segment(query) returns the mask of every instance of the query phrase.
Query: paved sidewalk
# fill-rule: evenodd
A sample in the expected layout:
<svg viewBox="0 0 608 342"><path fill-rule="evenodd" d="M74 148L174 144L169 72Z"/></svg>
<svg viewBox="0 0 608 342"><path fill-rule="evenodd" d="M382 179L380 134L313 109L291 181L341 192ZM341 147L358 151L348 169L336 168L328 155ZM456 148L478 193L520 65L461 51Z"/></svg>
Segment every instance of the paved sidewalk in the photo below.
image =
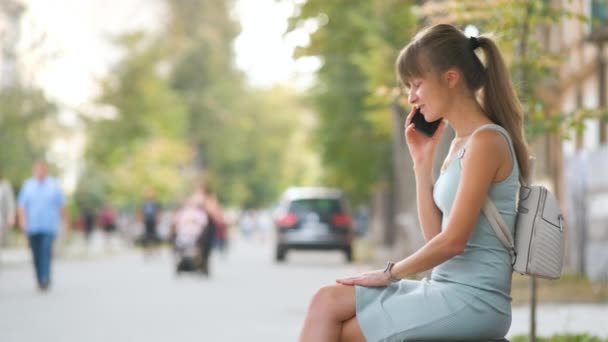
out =
<svg viewBox="0 0 608 342"><path fill-rule="evenodd" d="M105 256L127 250L129 246L125 241L121 240L117 237L107 240L101 233L97 232L91 236L91 240L87 243L82 236L77 235L73 236L71 241L63 245L59 245L60 241L56 241L54 248L54 254L57 259L69 258L72 259L84 259L99 256ZM0 269L4 266L13 266L31 263L31 252L27 246L19 247L3 247L0 251Z"/></svg>
<svg viewBox="0 0 608 342"><path fill-rule="evenodd" d="M537 335L546 337L556 334L579 334L586 333L606 338L608 338L608 303L601 304L545 304L537 306ZM529 307L518 307L513 309L513 319L511 328L508 335L510 337L518 335L527 335L529 327Z"/></svg>
<svg viewBox="0 0 608 342"><path fill-rule="evenodd" d="M31 261L31 255L29 249L23 248L2 248L0 251L0 267L3 266L9 265L22 264Z"/></svg>

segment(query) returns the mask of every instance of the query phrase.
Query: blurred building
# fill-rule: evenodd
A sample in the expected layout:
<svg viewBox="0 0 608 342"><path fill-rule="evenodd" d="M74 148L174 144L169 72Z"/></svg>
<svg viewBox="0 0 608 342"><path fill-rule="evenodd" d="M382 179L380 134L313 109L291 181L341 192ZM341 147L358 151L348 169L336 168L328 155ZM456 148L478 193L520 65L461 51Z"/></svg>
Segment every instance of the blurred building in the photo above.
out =
<svg viewBox="0 0 608 342"><path fill-rule="evenodd" d="M584 15L592 19L591 23L580 20L576 18L564 19L557 23L539 30L539 37L547 50L562 57L562 62L558 71L556 81L544 91L545 99L549 105L549 112L572 112L579 108L597 108L606 106L607 91L606 84L606 45L608 45L608 0L561 0L557 2L570 11ZM570 155L580 149L592 150L607 142L606 123L595 119L585 120L585 129L571 141L567 141L562 145L564 155Z"/></svg>
<svg viewBox="0 0 608 342"><path fill-rule="evenodd" d="M0 46L1 50L0 57L0 89L14 86L18 82L17 53L17 45L19 38L21 17L25 8L21 1L15 0L0 0Z"/></svg>
<svg viewBox="0 0 608 342"><path fill-rule="evenodd" d="M598 118L589 118L584 120L583 128L574 134L574 139L563 141L557 137L547 137L544 143L537 147L537 155L543 156L539 172L553 176L566 211L568 224L567 267L572 271L584 273L594 278L602 277L608 279L608 208L608 148L607 120ZM547 50L563 57L556 80L542 91L544 98L548 104L548 113L568 113L580 115L584 109L595 110L606 113L608 92L606 63L608 39L608 0L560 0L552 2L568 10L588 17L592 21L586 22L576 18L564 19L538 31L543 43Z"/></svg>

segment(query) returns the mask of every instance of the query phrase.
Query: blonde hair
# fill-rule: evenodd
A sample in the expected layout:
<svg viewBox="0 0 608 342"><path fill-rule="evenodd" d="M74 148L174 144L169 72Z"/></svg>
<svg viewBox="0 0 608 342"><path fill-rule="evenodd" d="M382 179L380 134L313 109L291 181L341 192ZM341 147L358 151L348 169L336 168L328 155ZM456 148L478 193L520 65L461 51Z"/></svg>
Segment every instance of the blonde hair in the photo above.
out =
<svg viewBox="0 0 608 342"><path fill-rule="evenodd" d="M410 79L432 72L440 73L454 67L461 71L467 87L474 94L481 90L481 105L485 114L490 120L506 129L512 139L522 180L527 179L529 172L529 150L525 138L523 126L523 110L517 97L504 61L496 44L491 38L483 36L476 38L467 38L462 31L452 25L444 24L438 24L419 32L414 38L400 53L396 62L397 75L403 84L408 84ZM474 51L478 47L483 50L485 59L485 67Z"/></svg>

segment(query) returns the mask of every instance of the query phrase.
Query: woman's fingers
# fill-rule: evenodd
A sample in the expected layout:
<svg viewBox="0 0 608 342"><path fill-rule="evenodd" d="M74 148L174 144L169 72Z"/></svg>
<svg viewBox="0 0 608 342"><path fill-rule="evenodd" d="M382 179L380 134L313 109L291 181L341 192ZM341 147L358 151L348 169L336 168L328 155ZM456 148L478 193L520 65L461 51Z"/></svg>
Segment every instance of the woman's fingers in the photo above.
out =
<svg viewBox="0 0 608 342"><path fill-rule="evenodd" d="M345 279L337 279L336 282L338 284L345 285L349 286L354 285L351 280Z"/></svg>
<svg viewBox="0 0 608 342"><path fill-rule="evenodd" d="M360 275L339 279L335 280L340 284L347 285L363 285L367 275L366 274L362 274Z"/></svg>
<svg viewBox="0 0 608 342"><path fill-rule="evenodd" d="M415 114L416 110L416 106L412 106L409 113L406 118L404 125L406 127L411 123L413 115Z"/></svg>
<svg viewBox="0 0 608 342"><path fill-rule="evenodd" d="M415 133L416 135L415 125L412 123L411 123L405 127L404 132L405 139L408 144L411 142L414 137Z"/></svg>
<svg viewBox="0 0 608 342"><path fill-rule="evenodd" d="M335 280L339 284L351 286L357 285L361 286L372 287L380 287L385 286L388 284L386 279L384 275L377 272L372 272L364 274L358 276L339 279Z"/></svg>
<svg viewBox="0 0 608 342"><path fill-rule="evenodd" d="M356 285L354 276L350 278L338 279L335 281L339 284L346 285Z"/></svg>
<svg viewBox="0 0 608 342"><path fill-rule="evenodd" d="M412 132L413 131L415 131L415 125L414 123L410 123L410 124L406 126L404 131L406 135Z"/></svg>

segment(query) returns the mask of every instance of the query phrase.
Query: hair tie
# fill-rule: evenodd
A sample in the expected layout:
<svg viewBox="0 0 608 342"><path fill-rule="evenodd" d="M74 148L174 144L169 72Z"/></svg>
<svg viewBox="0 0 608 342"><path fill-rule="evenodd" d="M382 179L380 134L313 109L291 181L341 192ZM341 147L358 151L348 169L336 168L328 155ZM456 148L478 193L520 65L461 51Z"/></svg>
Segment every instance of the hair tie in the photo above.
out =
<svg viewBox="0 0 608 342"><path fill-rule="evenodd" d="M478 48L480 46L479 41L476 37L472 36L470 37L469 38L469 43L472 50L474 50Z"/></svg>

